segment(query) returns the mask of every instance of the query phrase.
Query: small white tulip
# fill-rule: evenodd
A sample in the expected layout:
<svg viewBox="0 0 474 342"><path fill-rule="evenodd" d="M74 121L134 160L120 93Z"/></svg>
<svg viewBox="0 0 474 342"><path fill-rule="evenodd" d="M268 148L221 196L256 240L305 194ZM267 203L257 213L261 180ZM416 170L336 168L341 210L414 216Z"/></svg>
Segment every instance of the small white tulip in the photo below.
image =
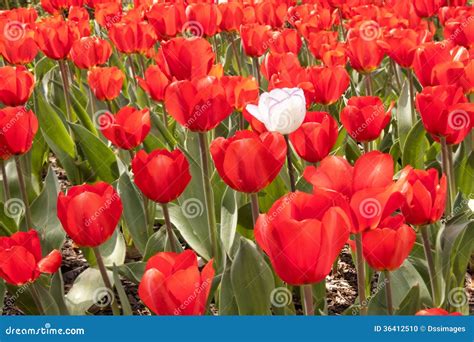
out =
<svg viewBox="0 0 474 342"><path fill-rule="evenodd" d="M303 122L306 114L306 102L302 88L278 88L262 94L259 99L258 106L250 104L246 106L247 111L258 120L262 122L268 131L274 132L278 132L285 135L293 132L299 128Z"/></svg>

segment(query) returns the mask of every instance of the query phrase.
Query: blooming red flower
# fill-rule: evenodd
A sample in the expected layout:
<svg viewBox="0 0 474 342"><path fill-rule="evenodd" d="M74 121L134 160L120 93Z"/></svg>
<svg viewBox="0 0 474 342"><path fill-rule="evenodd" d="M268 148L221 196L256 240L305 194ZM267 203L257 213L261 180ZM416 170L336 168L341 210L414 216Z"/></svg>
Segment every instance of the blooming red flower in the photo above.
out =
<svg viewBox="0 0 474 342"><path fill-rule="evenodd" d="M168 112L178 123L192 131L203 132L208 131L214 128L232 113L232 108L229 104L227 99L225 90L222 84L217 78L210 76L195 78L190 81L186 80L173 82L168 86L165 96L165 105Z"/></svg>
<svg viewBox="0 0 474 342"><path fill-rule="evenodd" d="M411 169L407 178L409 186L406 198L406 202L401 209L407 223L414 225L424 225L433 223L439 220L444 212L446 199L447 186L446 177L444 174L439 179L437 170L433 168L426 170Z"/></svg>
<svg viewBox="0 0 474 342"><path fill-rule="evenodd" d="M465 94L469 94L474 93L474 59L473 59L465 66L463 75L462 76L459 81L460 85L463 87Z"/></svg>
<svg viewBox="0 0 474 342"><path fill-rule="evenodd" d="M178 37L162 43L157 55L156 62L161 68L170 78L174 77L178 80L192 79L208 75L211 69L215 59L215 55L209 42L203 38L186 39L182 37Z"/></svg>
<svg viewBox="0 0 474 342"><path fill-rule="evenodd" d="M58 14L61 12L65 11L67 12L71 6L83 6L84 0L41 0L41 5L45 11L51 14Z"/></svg>
<svg viewBox="0 0 474 342"><path fill-rule="evenodd" d="M23 66L14 67L10 66L0 67L0 102L7 106L17 106L25 104L28 100L33 91L35 81L32 73L31 73Z"/></svg>
<svg viewBox="0 0 474 342"><path fill-rule="evenodd" d="M297 56L302 46L302 42L301 38L298 33L295 29L284 29L281 31L277 31L272 33L272 38L270 41L270 51L273 53L281 53L292 52Z"/></svg>
<svg viewBox="0 0 474 342"><path fill-rule="evenodd" d="M24 24L17 21L5 19L0 21L0 32L4 32L0 37L0 53L7 62L11 64L27 64L34 60L38 52L38 48L34 39L34 31L28 27L28 24Z"/></svg>
<svg viewBox="0 0 474 342"><path fill-rule="evenodd" d="M121 70L116 67L96 67L91 69L88 73L88 82L94 94L98 99L102 101L107 100L112 100L120 95L120 94L125 76Z"/></svg>
<svg viewBox="0 0 474 342"><path fill-rule="evenodd" d="M413 3L416 14L421 17L430 17L436 14L440 8L446 4L446 0L413 0Z"/></svg>
<svg viewBox="0 0 474 342"><path fill-rule="evenodd" d="M425 87L416 97L416 106L420 114L426 130L430 133L434 140L439 141L441 137L446 138L447 144L458 144L463 140L473 127L474 117L474 104L468 102L463 93L463 88L452 85L448 86L440 85L441 86Z"/></svg>
<svg viewBox="0 0 474 342"><path fill-rule="evenodd" d="M98 37L84 37L76 41L75 41L71 49L70 55L71 59L78 68L84 69L88 69L92 67L102 65L106 63L112 53L112 49L108 41L105 40Z"/></svg>
<svg viewBox="0 0 474 342"><path fill-rule="evenodd" d="M282 27L286 19L287 15L288 6L285 2L273 0L264 0L259 2L255 6L255 15L258 23L264 25L268 25L275 28Z"/></svg>
<svg viewBox="0 0 474 342"><path fill-rule="evenodd" d="M315 163L320 161L328 155L337 140L338 134L338 126L336 120L330 116L328 112L307 112L304 122L297 130L289 135L290 140L293 146L300 157L309 162Z"/></svg>
<svg viewBox="0 0 474 342"><path fill-rule="evenodd" d="M396 63L405 68L411 68L415 55L416 49L423 43L431 37L428 31L424 30L417 31L412 29L402 28L394 28L387 33L383 38L383 40L379 42L384 48L389 57L393 59Z"/></svg>
<svg viewBox="0 0 474 342"><path fill-rule="evenodd" d="M375 70L380 64L384 56L384 49L377 43L377 36L374 37L364 32L369 32L371 35L369 28L363 29L363 25L370 25L371 21L363 21L358 29L354 28L349 31L346 45L346 49L350 62L351 66L359 72L364 73L369 73ZM378 24L374 22L374 32L378 32Z"/></svg>
<svg viewBox="0 0 474 342"><path fill-rule="evenodd" d="M271 80L272 76L279 74L286 73L290 75L294 75L304 68L301 67L297 54L290 52L280 54L270 53L266 54L260 66L262 74L267 80Z"/></svg>
<svg viewBox="0 0 474 342"><path fill-rule="evenodd" d="M61 264L62 258L60 251L56 250L51 251L47 256L42 257L42 251L39 237L37 231L32 229L27 232L18 232L9 237L0 237L0 277L5 280L8 284L19 286L29 282L33 282L39 277L41 273L53 274L58 270Z"/></svg>
<svg viewBox="0 0 474 342"><path fill-rule="evenodd" d="M103 27L108 30L115 24L120 22L122 18L122 6L121 2L117 3L118 2L112 2L108 2L95 4L94 9L95 7L95 19L99 25Z"/></svg>
<svg viewBox="0 0 474 342"><path fill-rule="evenodd" d="M308 72L309 78L314 88L314 101L321 104L328 105L337 101L348 88L350 81L349 75L343 66L334 66L332 67L318 66L309 68Z"/></svg>
<svg viewBox="0 0 474 342"><path fill-rule="evenodd" d="M448 19L444 25L444 35L446 39L451 39L458 45L463 46L467 48L472 48L474 45L474 21L472 18L474 12L470 6L470 11L467 11L453 18Z"/></svg>
<svg viewBox="0 0 474 342"><path fill-rule="evenodd" d="M163 39L175 37L179 33L181 32L183 24L186 20L184 3L170 3L166 2L164 3L155 3L146 13L146 18L150 24L154 27L159 39Z"/></svg>
<svg viewBox="0 0 474 342"><path fill-rule="evenodd" d="M80 37L85 37L90 35L91 31L89 14L86 8L82 7L76 7L78 6L69 8L68 18L68 22L77 28Z"/></svg>
<svg viewBox="0 0 474 342"><path fill-rule="evenodd" d="M154 255L148 260L145 268L145 272L140 282L138 293L141 300L157 315L201 315L205 313L206 306L215 272L213 266L212 258L201 271L199 271L196 254L191 250L187 250L180 254L169 252L161 252Z"/></svg>
<svg viewBox="0 0 474 342"><path fill-rule="evenodd" d="M32 145L35 134L36 135L38 128L38 121L34 113L24 107L6 107L1 109L0 110L0 130L3 134L0 134L0 157L6 159L12 155L20 155L29 151Z"/></svg>
<svg viewBox="0 0 474 342"><path fill-rule="evenodd" d="M256 242L268 255L275 271L282 280L292 285L299 285L316 283L321 281L328 275L335 260L349 237L350 222L347 215L347 204L340 194L334 192L320 191L315 194L309 194L297 191L286 195L275 202L267 213L259 216L254 230Z"/></svg>
<svg viewBox="0 0 474 342"><path fill-rule="evenodd" d="M66 232L74 242L81 246L91 247L95 247L100 245L109 239L115 230L121 216L123 208L121 200L115 189L110 185L104 182L98 182L92 185L86 184L71 187L66 194L60 192L58 196L57 207L57 212L58 218Z"/></svg>
<svg viewBox="0 0 474 342"><path fill-rule="evenodd" d="M220 80L226 92L229 104L237 110L242 111L244 107L248 104L253 104L258 102L259 92L258 85L254 77L250 76L249 77L237 76L223 76Z"/></svg>
<svg viewBox="0 0 474 342"><path fill-rule="evenodd" d="M251 57L259 57L263 55L269 47L269 42L271 39L271 27L266 25L254 24L245 24L240 27L240 33L242 45L245 54Z"/></svg>
<svg viewBox="0 0 474 342"><path fill-rule="evenodd" d="M244 12L243 5L238 2L229 2L227 3L219 3L218 8L221 13L222 19L219 26L222 31L227 32L238 31L240 26L243 22L244 16Z"/></svg>
<svg viewBox="0 0 474 342"><path fill-rule="evenodd" d="M219 174L226 184L238 191L249 193L255 193L260 191L272 182L278 174L285 162L286 150L286 144L282 135L278 133L273 133L267 132L260 135L250 131L238 131L234 136L227 139L220 137L216 139L211 143L210 150L215 166Z"/></svg>
<svg viewBox="0 0 474 342"><path fill-rule="evenodd" d="M136 53L146 53L154 45L157 40L157 37L153 26L147 22L143 21L130 21L128 22L122 22L112 25L109 31L109 37L120 52L127 54Z"/></svg>
<svg viewBox="0 0 474 342"><path fill-rule="evenodd" d="M157 149L148 154L144 150L140 150L135 156L132 162L132 168L135 177L134 179L135 183L145 196L156 202L163 203L167 203L172 201L179 197L183 192L191 179L191 175L189 169L189 164L184 154L178 149L171 151Z"/></svg>
<svg viewBox="0 0 474 342"><path fill-rule="evenodd" d="M447 311L441 308L427 308L429 309L424 309L417 312L415 315L420 316L462 316L462 314L458 312L454 312L450 313Z"/></svg>
<svg viewBox="0 0 474 342"><path fill-rule="evenodd" d="M192 3L187 6L186 11L186 17L188 21L183 27L183 31L190 31L187 33L197 37L206 36L212 36L217 33L222 17L221 13L218 9L217 5L212 3Z"/></svg>
<svg viewBox="0 0 474 342"><path fill-rule="evenodd" d="M378 138L384 128L389 124L391 116L392 103L386 112L382 101L379 97L371 96L350 97L346 107L343 108L340 117L341 122L352 138L357 141L361 141L365 142L374 140Z"/></svg>
<svg viewBox="0 0 474 342"><path fill-rule="evenodd" d="M329 49L334 49L338 44L338 33L334 31L316 31L318 32L313 32L309 34L308 41L308 47L311 53L318 59L322 59L323 56L322 51Z"/></svg>
<svg viewBox="0 0 474 342"><path fill-rule="evenodd" d="M398 215L391 217L387 217L377 228L367 231L362 235L363 255L368 264L374 269L378 271L387 270L392 271L398 269L408 256L412 249L416 240L416 233L412 228L404 223L404 219L402 215Z"/></svg>
<svg viewBox="0 0 474 342"><path fill-rule="evenodd" d="M71 22L66 22L59 15L58 17L52 17L44 19L37 24L35 38L37 44L41 51L48 57L52 59L59 60L67 58L74 41L79 38L79 32L76 25Z"/></svg>
<svg viewBox="0 0 474 342"><path fill-rule="evenodd" d="M126 106L122 108L114 115L107 113L99 117L100 124L100 129L106 138L112 142L116 146L127 150L132 149L141 144L149 132L151 127L150 120L150 114L148 109L137 110L134 107Z"/></svg>
<svg viewBox="0 0 474 342"><path fill-rule="evenodd" d="M167 87L170 83L168 76L163 72L159 66L151 65L145 72L145 79L137 77L139 85L143 88L152 99L159 102L163 101L165 93Z"/></svg>

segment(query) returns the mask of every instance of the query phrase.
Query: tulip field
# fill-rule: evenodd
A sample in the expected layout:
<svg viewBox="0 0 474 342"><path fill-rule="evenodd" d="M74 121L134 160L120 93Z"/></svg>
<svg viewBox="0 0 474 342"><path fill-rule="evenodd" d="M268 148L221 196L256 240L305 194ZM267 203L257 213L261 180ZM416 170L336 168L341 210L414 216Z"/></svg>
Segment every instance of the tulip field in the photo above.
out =
<svg viewBox="0 0 474 342"><path fill-rule="evenodd" d="M0 308L4 315L449 315L471 315L474 310L474 8L471 1L463 0L66 0L0 0Z"/></svg>

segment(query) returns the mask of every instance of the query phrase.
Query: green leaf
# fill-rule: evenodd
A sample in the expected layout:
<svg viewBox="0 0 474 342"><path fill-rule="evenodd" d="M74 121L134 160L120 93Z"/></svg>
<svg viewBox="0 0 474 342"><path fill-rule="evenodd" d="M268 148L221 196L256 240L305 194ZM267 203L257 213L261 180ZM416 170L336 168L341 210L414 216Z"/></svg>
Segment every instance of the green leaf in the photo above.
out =
<svg viewBox="0 0 474 342"><path fill-rule="evenodd" d="M406 140L409 133L413 125L411 111L411 104L409 90L409 83L405 82L403 85L400 96L397 103L396 110L396 120L398 132L398 136L401 149L402 150L404 149Z"/></svg>
<svg viewBox="0 0 474 342"><path fill-rule="evenodd" d="M409 131L403 151L402 156L403 166L410 165L414 168L420 169L424 169L424 159L426 151L429 149L429 143L426 137L426 132L424 128L423 124L420 119L410 131Z"/></svg>
<svg viewBox="0 0 474 342"><path fill-rule="evenodd" d="M51 295L54 299L58 307L59 311L61 315L69 315L69 312L67 308L65 300L64 285L63 279L61 271L58 271L52 276L51 283L50 291L49 291Z"/></svg>
<svg viewBox="0 0 474 342"><path fill-rule="evenodd" d="M420 286L418 285L414 285L409 291L406 295L405 297L400 304L398 309L395 312L396 315L413 315L419 310L421 306L420 301Z"/></svg>
<svg viewBox="0 0 474 342"><path fill-rule="evenodd" d="M38 294L39 300L46 315L60 315L60 311L58 306L55 300L50 293L45 287L41 285L39 281L38 281L34 283L29 286L34 287L34 288Z"/></svg>
<svg viewBox="0 0 474 342"><path fill-rule="evenodd" d="M57 217L57 199L60 187L57 177L53 169L49 167L44 183L43 189L39 196L31 203L31 214L35 227L39 234L42 242L41 245L45 255L54 249L60 249L64 241L66 235L60 222Z"/></svg>
<svg viewBox="0 0 474 342"><path fill-rule="evenodd" d="M120 303L122 309L123 315L133 315L133 312L127 295L123 287L118 274L118 270L116 265L113 265L113 275L115 286L116 289L119 297Z"/></svg>
<svg viewBox="0 0 474 342"><path fill-rule="evenodd" d="M221 204L221 215L220 234L222 243L226 252L230 254L231 250L234 240L236 232L238 217L238 203L239 193L235 191L229 187L227 187L223 196Z"/></svg>
<svg viewBox="0 0 474 342"><path fill-rule="evenodd" d="M474 170L474 151L469 152L465 147L464 144L461 144L459 150L456 152L455 169L456 185L465 195L470 196L474 193L474 184L473 180Z"/></svg>
<svg viewBox="0 0 474 342"><path fill-rule="evenodd" d="M232 286L231 277L230 267L227 267L223 273L222 280L220 285L219 298L219 315L238 315L239 312L235 298L234 293Z"/></svg>
<svg viewBox="0 0 474 342"><path fill-rule="evenodd" d="M139 284L145 270L146 263L144 262L133 262L125 264L118 266L116 266L119 273L119 274L132 282L136 284Z"/></svg>
<svg viewBox="0 0 474 342"><path fill-rule="evenodd" d="M118 184L118 192L121 198L123 205L123 217L129 232L132 237L134 245L143 256L148 239L148 235L146 227L145 211L139 191L132 182L127 172L124 172L119 179Z"/></svg>
<svg viewBox="0 0 474 342"><path fill-rule="evenodd" d="M76 97L75 92L77 95L77 91L76 91L72 93L71 94L71 106L76 115L79 119L83 126L89 130L92 133L97 136L98 134L97 130L91 118L84 107L83 107L79 101Z"/></svg>
<svg viewBox="0 0 474 342"><path fill-rule="evenodd" d="M3 314L3 310L5 297L7 290L5 283L6 282L2 279L0 279L0 314Z"/></svg>
<svg viewBox="0 0 474 342"><path fill-rule="evenodd" d="M8 209L5 208L5 204L0 202L0 236L10 236L19 230L16 222L15 219L7 215Z"/></svg>
<svg viewBox="0 0 474 342"><path fill-rule="evenodd" d="M240 315L271 315L271 293L274 288L274 280L272 271L265 261L262 254L253 242L241 237L240 247L237 253L231 268L231 281Z"/></svg>
<svg viewBox="0 0 474 342"><path fill-rule="evenodd" d="M109 183L113 183L119 176L119 172L117 160L115 155L100 139L85 128L79 125L70 123L70 125L77 137L78 142L82 149L95 175L102 180Z"/></svg>

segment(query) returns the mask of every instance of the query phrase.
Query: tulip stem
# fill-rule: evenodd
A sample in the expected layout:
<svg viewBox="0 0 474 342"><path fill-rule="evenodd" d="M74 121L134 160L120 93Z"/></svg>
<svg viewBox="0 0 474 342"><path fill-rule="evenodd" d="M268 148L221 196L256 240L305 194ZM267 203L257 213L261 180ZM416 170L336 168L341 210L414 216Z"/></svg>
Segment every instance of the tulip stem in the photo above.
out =
<svg viewBox="0 0 474 342"><path fill-rule="evenodd" d="M451 167L452 167L452 160L449 159L453 157L449 152L449 148L446 142L445 136L440 138L442 157L442 166L443 170L446 175L448 183L447 199L446 208L446 215L450 215L452 211L452 207L454 202L455 190L455 186L453 177L454 177L453 171Z"/></svg>
<svg viewBox="0 0 474 342"><path fill-rule="evenodd" d="M58 62L62 79L63 87L63 91L66 104L66 112L68 121L73 122L75 121L75 117L73 117L73 114L71 110L71 102L69 85L68 76L68 68L65 60L59 60ZM72 137L72 132L70 129L70 133Z"/></svg>
<svg viewBox="0 0 474 342"><path fill-rule="evenodd" d="M163 116L163 122L166 129L168 128L168 117L165 105L164 106L164 102L162 106Z"/></svg>
<svg viewBox="0 0 474 342"><path fill-rule="evenodd" d="M6 169L5 165L5 161L2 159L1 161L0 159L1 167L2 177L4 192L4 201L7 202L10 198L11 197L9 187Z"/></svg>
<svg viewBox="0 0 474 342"><path fill-rule="evenodd" d="M314 315L313 296L312 284L307 284L303 285L304 303L304 312L306 316L310 316Z"/></svg>
<svg viewBox="0 0 474 342"><path fill-rule="evenodd" d="M393 302L392 295L391 276L390 271L386 270L384 272L385 278L385 282L386 290L385 288L386 300L387 310L389 315L393 315Z"/></svg>
<svg viewBox="0 0 474 342"><path fill-rule="evenodd" d="M25 206L25 217L27 226L27 230L33 228L33 224L29 205L28 197L26 189L26 185L22 170L21 162L20 157L16 155L14 158L18 176L18 181L23 201L23 202Z"/></svg>
<svg viewBox="0 0 474 342"><path fill-rule="evenodd" d="M358 291L360 307L360 315L367 315L367 304L365 292L365 268L363 254L362 234L358 232L355 236L356 248L357 270L357 279Z"/></svg>
<svg viewBox="0 0 474 342"><path fill-rule="evenodd" d="M133 80L133 84L136 85L137 80L136 79L136 72L134 62L132 56L133 55L129 55L128 60L130 68L132 75Z"/></svg>
<svg viewBox="0 0 474 342"><path fill-rule="evenodd" d="M95 109L94 98L93 93L91 87L89 87L89 91L88 91L90 106L91 114L91 116L94 120L95 116Z"/></svg>
<svg viewBox="0 0 474 342"><path fill-rule="evenodd" d="M394 75L397 86L399 91L401 90L401 83L400 78L398 74L397 67L393 59L390 59L390 64L392 71L393 75Z"/></svg>
<svg viewBox="0 0 474 342"><path fill-rule="evenodd" d="M44 315L46 314L43 307L41 300L34 283L30 283L30 293L35 304L38 310L40 315Z"/></svg>
<svg viewBox="0 0 474 342"><path fill-rule="evenodd" d="M428 266L429 275L433 301L433 306L437 306L438 302L437 300L438 290L435 268L431 247L429 233L429 226L419 226L420 229L423 243L423 247Z"/></svg>
<svg viewBox="0 0 474 342"><path fill-rule="evenodd" d="M291 148L288 135L284 135L287 146L287 164L288 172L290 180L290 187L292 192L295 192L296 190L296 185L294 173L293 166L291 158Z"/></svg>
<svg viewBox="0 0 474 342"><path fill-rule="evenodd" d="M251 203L252 215L253 221L254 226L260 213L259 208L258 198L258 194L256 193L251 193L250 195Z"/></svg>
<svg viewBox="0 0 474 342"><path fill-rule="evenodd" d="M166 229L170 245L170 248L172 252L178 252L175 247L178 245L174 235L171 222L167 203L161 203L165 224Z"/></svg>
<svg viewBox="0 0 474 342"><path fill-rule="evenodd" d="M366 86L366 96L372 96L373 92L372 85L372 80L371 73L367 73L365 76Z"/></svg>
<svg viewBox="0 0 474 342"><path fill-rule="evenodd" d="M365 153L369 153L371 149L370 148L370 142L363 142L364 152Z"/></svg>
<svg viewBox="0 0 474 342"><path fill-rule="evenodd" d="M258 57L254 57L252 58L253 64L254 77L256 78L258 85L260 91L261 83L261 79L259 66Z"/></svg>
<svg viewBox="0 0 474 342"><path fill-rule="evenodd" d="M98 247L92 247L97 263L101 276L107 289L109 290L112 297L111 304L113 315L120 315L120 310L115 299L114 290L107 273L107 271L101 255Z"/></svg>
<svg viewBox="0 0 474 342"><path fill-rule="evenodd" d="M415 100L415 95L414 80L413 73L412 69L408 69L407 71L409 83L409 92L411 111L412 123L413 125L416 123L416 119Z"/></svg>
<svg viewBox="0 0 474 342"><path fill-rule="evenodd" d="M235 58L237 63L238 71L240 76L243 76L243 73L240 60L240 55L238 54L238 50L236 44L237 39L232 38L232 42L231 44Z"/></svg>
<svg viewBox="0 0 474 342"><path fill-rule="evenodd" d="M342 8L338 8L338 12L340 21L341 34L342 34L343 41L347 40L346 39L346 33L343 25L343 21Z"/></svg>
<svg viewBox="0 0 474 342"><path fill-rule="evenodd" d="M212 189L211 184L209 168L209 156L208 158L209 148L206 133L198 133L200 147L201 157L202 175L202 179L204 190L204 194L206 203L210 237L211 239L212 255L215 259L218 255L217 234L215 215L214 201Z"/></svg>

